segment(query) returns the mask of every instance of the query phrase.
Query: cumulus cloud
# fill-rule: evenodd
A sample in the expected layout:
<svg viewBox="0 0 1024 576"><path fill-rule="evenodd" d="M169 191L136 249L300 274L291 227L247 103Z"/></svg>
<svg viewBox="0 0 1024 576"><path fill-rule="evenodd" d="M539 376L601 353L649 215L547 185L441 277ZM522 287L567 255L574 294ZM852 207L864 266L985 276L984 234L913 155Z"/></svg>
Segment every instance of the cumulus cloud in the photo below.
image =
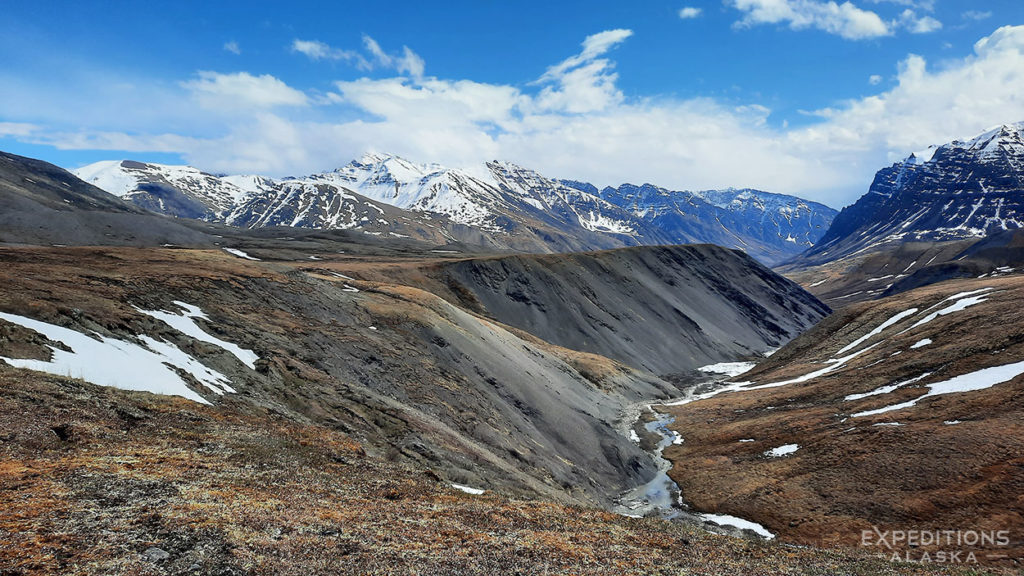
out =
<svg viewBox="0 0 1024 576"><path fill-rule="evenodd" d="M819 111L823 123L790 133L787 138L801 145L812 143L840 153L868 150L886 151L887 160L895 160L912 150L958 138L968 137L991 126L1024 119L1024 96L1017 87L1024 85L1024 26L1001 28L975 44L973 55L960 62L948 63L937 69L930 69L924 58L914 55L907 57L899 66L897 85L887 92Z"/></svg>
<svg viewBox="0 0 1024 576"><path fill-rule="evenodd" d="M0 125L0 132L21 133L24 140L68 148L176 152L198 167L217 172L255 172L279 175L308 173L338 166L368 149L392 152L414 159L465 168L492 159L510 160L552 176L592 181L598 185L648 181L678 190L746 186L802 195L837 206L848 203L864 192L877 168L929 145L969 137L993 125L1024 119L1024 27L1004 27L976 43L971 56L936 66L913 54L900 61L892 84L875 94L815 111L811 122L794 128L772 121L772 111L756 101L736 105L709 98L626 98L617 87L610 52L631 36L629 30L612 30L587 37L577 53L543 71L534 85L514 86L429 77L416 80L404 75L334 82L329 100L337 106L307 106L313 98L273 77L205 72L178 87L192 101L210 99L219 107L235 101L230 114L210 105L179 110L170 120L127 123L111 113L109 123L86 130L60 131L29 125ZM174 94L162 97L170 103L183 99ZM168 134L168 125L183 126ZM57 113L67 107L54 103Z"/></svg>
<svg viewBox="0 0 1024 576"><path fill-rule="evenodd" d="M573 113L593 112L604 109L621 101L623 96L616 86L617 74L613 72L614 63L607 59L601 57L630 37L634 32L624 29L614 29L589 36L583 41L581 52L548 68L536 84L545 86L534 102L536 110L551 111L555 110Z"/></svg>
<svg viewBox="0 0 1024 576"><path fill-rule="evenodd" d="M684 7L679 10L678 14L681 19L693 19L699 17L702 13L702 8L696 7Z"/></svg>
<svg viewBox="0 0 1024 576"><path fill-rule="evenodd" d="M234 41L228 41L223 44L223 49L228 52L237 55L241 55L241 50L238 42Z"/></svg>
<svg viewBox="0 0 1024 576"><path fill-rule="evenodd" d="M930 16L918 16L914 10L910 9L906 9L901 13L899 17L894 23L894 25L902 27L914 34L921 34L934 32L940 30L943 26L940 21Z"/></svg>
<svg viewBox="0 0 1024 576"><path fill-rule="evenodd" d="M303 92L289 86L280 80L270 75L255 76L245 72L226 74L209 71L200 71L197 78L181 83L203 106L218 109L251 108L270 108L282 106L306 106L309 100Z"/></svg>
<svg viewBox="0 0 1024 576"><path fill-rule="evenodd" d="M918 11L931 12L934 8L933 2L918 0L873 0L877 4L883 2L907 6L896 18L887 21L874 11L862 9L847 0L840 4L834 1L812 0L728 0L733 7L745 13L743 18L736 24L740 27L748 27L760 24L784 24L794 30L817 29L852 40L861 40L889 36L901 29L914 34L930 33L941 29L943 25L939 20L927 14L919 14Z"/></svg>
<svg viewBox="0 0 1024 576"><path fill-rule="evenodd" d="M834 1L804 0L729 0L732 6L745 14L737 24L742 27L763 24L784 24L795 30L813 28L853 40L874 38L891 35L890 24L885 21L875 12L862 9L848 1L838 4Z"/></svg>
<svg viewBox="0 0 1024 576"><path fill-rule="evenodd" d="M883 77L880 75L871 75L869 78L869 84L874 85L872 86L877 85L881 83L883 81Z"/></svg>

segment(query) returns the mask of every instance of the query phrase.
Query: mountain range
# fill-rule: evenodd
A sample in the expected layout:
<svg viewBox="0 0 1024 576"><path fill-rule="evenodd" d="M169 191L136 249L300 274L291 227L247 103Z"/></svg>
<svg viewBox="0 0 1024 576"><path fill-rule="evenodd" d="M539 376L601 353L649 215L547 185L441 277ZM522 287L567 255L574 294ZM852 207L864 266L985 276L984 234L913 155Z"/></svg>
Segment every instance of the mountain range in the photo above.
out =
<svg viewBox="0 0 1024 576"><path fill-rule="evenodd" d="M648 184L599 189L588 183L553 179L508 162L490 162L473 170L452 169L435 164L418 164L394 155L367 154L341 168L300 178L275 179L256 175L216 176L188 166L170 166L125 160L101 162L74 171L82 179L146 209L177 217L192 218L249 228L284 226L320 229L348 229L385 237L405 237L437 243L459 242L499 250L538 252L563 252L647 245L710 243L740 249L771 265L803 252L825 233L836 212L827 206L793 197L752 190L673 191Z"/></svg>

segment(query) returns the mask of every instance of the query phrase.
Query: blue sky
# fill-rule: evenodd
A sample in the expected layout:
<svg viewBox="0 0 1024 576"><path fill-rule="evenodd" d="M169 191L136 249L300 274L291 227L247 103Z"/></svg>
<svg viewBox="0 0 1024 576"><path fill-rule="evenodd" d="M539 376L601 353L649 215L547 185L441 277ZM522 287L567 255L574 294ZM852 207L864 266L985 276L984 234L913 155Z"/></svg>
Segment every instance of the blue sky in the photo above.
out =
<svg viewBox="0 0 1024 576"><path fill-rule="evenodd" d="M0 149L41 158L72 168L98 160L120 158L190 164L214 172L256 172L279 176L332 169L368 150L397 153L416 161L470 167L494 158L517 162L551 176L589 180L601 185L646 181L677 189L746 186L797 194L841 207L862 194L876 169L927 145L970 136L999 123L1024 121L1024 27L1024 4L1016 0L977 2L950 0L745 0L540 3L497 1L349 3L52 2L41 0L6 5L0 36Z"/></svg>

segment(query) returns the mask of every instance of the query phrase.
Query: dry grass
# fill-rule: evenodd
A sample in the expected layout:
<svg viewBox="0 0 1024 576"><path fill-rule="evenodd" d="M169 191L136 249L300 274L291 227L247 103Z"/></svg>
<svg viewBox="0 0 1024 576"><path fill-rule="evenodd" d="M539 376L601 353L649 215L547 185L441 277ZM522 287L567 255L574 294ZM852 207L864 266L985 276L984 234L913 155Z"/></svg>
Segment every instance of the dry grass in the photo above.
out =
<svg viewBox="0 0 1024 576"><path fill-rule="evenodd" d="M183 400L115 390L0 367L0 430L5 430L0 457L0 574L614 574L909 574L932 573L920 567L891 565L875 559L737 540L662 521L628 519L603 512L534 501L510 500L497 495L470 496L439 483L433 474L370 458L349 437L321 428L297 425L263 414L202 407ZM149 562L142 553L155 546L171 554L165 561Z"/></svg>
<svg viewBox="0 0 1024 576"><path fill-rule="evenodd" d="M688 499L699 508L757 520L790 541L815 545L859 546L863 529L1010 529L1011 546L975 548L983 562L988 554L1007 554L1011 559L1024 557L1024 459L1019 448L1024 441L1024 377L982 391L933 397L911 409L852 419L849 415L917 398L924 392L913 385L892 393L846 402L845 397L933 372L922 384L1024 359L1024 277L960 281L922 288L884 301L854 305L835 314L755 370L738 378L761 384L782 381L820 369L840 348L911 306L924 311L952 294L990 286L997 289L988 301L897 336L913 321L906 321L863 345L879 344L841 369L805 382L744 393L732 393L669 409L677 417L673 427L686 439L683 445L670 447L665 455L679 464L672 474ZM767 458L763 452L785 444L800 444L798 452L783 458ZM992 563L1009 570L1017 570L1017 563L994 557ZM909 346L926 337L934 343L912 351ZM901 426L873 426L896 421ZM944 425L955 419L963 424ZM941 547L922 547L919 552Z"/></svg>

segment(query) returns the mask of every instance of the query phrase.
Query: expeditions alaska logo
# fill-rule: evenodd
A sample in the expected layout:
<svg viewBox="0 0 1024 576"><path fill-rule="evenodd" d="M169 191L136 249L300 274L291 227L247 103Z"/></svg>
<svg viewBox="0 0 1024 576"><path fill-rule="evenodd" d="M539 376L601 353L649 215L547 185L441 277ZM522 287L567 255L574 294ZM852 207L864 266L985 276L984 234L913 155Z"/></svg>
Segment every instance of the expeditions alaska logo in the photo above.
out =
<svg viewBox="0 0 1024 576"><path fill-rule="evenodd" d="M988 549L1002 547L1007 547L1010 543L1010 535L1008 530L989 531L969 530L881 530L876 527L861 532L861 546L882 548L880 555L894 561L927 564L977 564L979 553L986 560L997 560L1007 558L1006 554L977 550L978 547Z"/></svg>

